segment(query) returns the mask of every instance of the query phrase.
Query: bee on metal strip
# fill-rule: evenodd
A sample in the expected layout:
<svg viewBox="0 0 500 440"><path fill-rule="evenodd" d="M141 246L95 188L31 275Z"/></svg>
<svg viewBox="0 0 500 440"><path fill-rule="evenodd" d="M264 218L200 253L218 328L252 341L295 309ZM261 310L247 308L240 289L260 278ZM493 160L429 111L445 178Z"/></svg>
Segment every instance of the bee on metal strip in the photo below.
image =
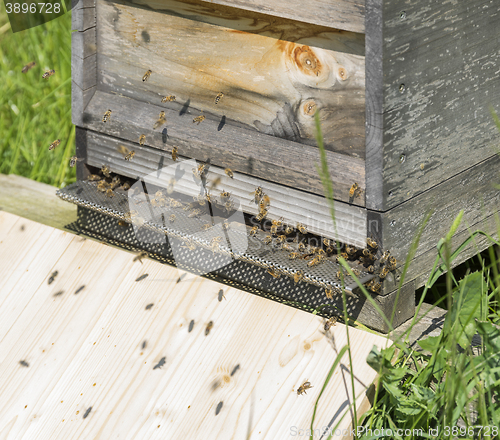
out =
<svg viewBox="0 0 500 440"><path fill-rule="evenodd" d="M152 70L147 70L142 79L143 82L147 81L150 77L152 73Z"/></svg>

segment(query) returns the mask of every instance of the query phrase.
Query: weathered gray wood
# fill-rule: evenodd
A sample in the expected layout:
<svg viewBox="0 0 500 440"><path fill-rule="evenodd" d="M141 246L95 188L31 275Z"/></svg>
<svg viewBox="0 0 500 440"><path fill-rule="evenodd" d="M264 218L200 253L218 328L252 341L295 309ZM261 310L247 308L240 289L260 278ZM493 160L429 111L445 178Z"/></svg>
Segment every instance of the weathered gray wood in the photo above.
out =
<svg viewBox="0 0 500 440"><path fill-rule="evenodd" d="M384 101L383 92L383 68L382 64L383 46L383 27L382 0L366 0L365 34L366 50L365 57L366 99L365 156L366 190L366 208L373 210L381 210L383 206L383 108Z"/></svg>
<svg viewBox="0 0 500 440"><path fill-rule="evenodd" d="M500 85L498 67L500 60L498 41L500 37L500 3L493 0L480 0L473 2L437 2L430 0L412 3L402 0L385 0L384 5L384 137L384 190L385 202L382 209L386 210L409 199L494 154L492 147L500 138L489 111L489 105L500 112Z"/></svg>
<svg viewBox="0 0 500 440"><path fill-rule="evenodd" d="M90 88L86 90L82 90L76 83L72 81L72 124L81 126L85 123L84 114L84 110L87 106L94 94L96 90L96 86Z"/></svg>
<svg viewBox="0 0 500 440"><path fill-rule="evenodd" d="M87 58L83 59L79 57L74 53L72 53L72 81L76 84L83 90L89 89L97 84L97 58L96 54L91 55Z"/></svg>
<svg viewBox="0 0 500 440"><path fill-rule="evenodd" d="M96 53L96 28L94 27L81 32L74 32L71 34L72 40L72 55L76 56L82 59L84 59Z"/></svg>
<svg viewBox="0 0 500 440"><path fill-rule="evenodd" d="M76 166L76 172L77 180L84 180L88 177L90 173L87 166L87 130L76 126L75 129L75 155L82 161L77 161Z"/></svg>
<svg viewBox="0 0 500 440"><path fill-rule="evenodd" d="M172 146L178 146L181 155L203 161L210 159L212 164L276 183L322 195L323 189L316 167L319 162L318 149L227 124L220 130L220 120L209 117L199 125L193 123L193 117L200 113L188 109L185 114L157 105L148 104L129 98L97 91L85 111L84 120L80 126L126 140L137 142L141 134L145 134L148 145L157 148L170 150ZM363 160L327 151L327 155L337 200L349 201L349 189L353 182L357 182L364 189L364 173ZM162 109L166 115L166 124L156 129L152 129ZM108 109L112 109L112 114L107 124L102 122L103 115ZM362 205L364 197L357 201Z"/></svg>
<svg viewBox="0 0 500 440"><path fill-rule="evenodd" d="M145 0L136 3L124 2L108 2L103 0L98 3L99 50L98 55L99 71L98 75L99 89L132 97L139 100L160 103L162 96L174 94L179 102L188 102L191 108L219 118L226 117L226 123L236 122L258 131L298 142L316 146L314 112L319 111L326 149L357 157L364 158L365 80L363 35L335 30L246 12L238 9L200 3L195 5L173 0ZM224 96L218 105L214 104L215 95L223 91ZM154 71L146 82L141 79L148 69ZM173 103L169 107L181 109L181 105Z"/></svg>
<svg viewBox="0 0 500 440"><path fill-rule="evenodd" d="M72 10L72 30L84 31L90 28L95 27L96 24L95 7L90 7L88 8L76 8Z"/></svg>
<svg viewBox="0 0 500 440"><path fill-rule="evenodd" d="M307 8L300 0L275 0L271 2L263 0L203 0L209 3L216 3L252 11L259 12L274 16L298 20L313 24L319 24L333 28L362 33L364 32L364 2L360 0L337 0L333 1L323 0L313 0L307 3Z"/></svg>
<svg viewBox="0 0 500 440"><path fill-rule="evenodd" d="M207 177L207 187L211 187L210 182L220 177L220 182L215 189L210 192L216 197L223 189L231 193L232 197L239 200L243 211L254 215L258 214L258 207L252 200L252 193L257 186L261 186L265 194L270 197L271 205L267 219L278 219L283 216L285 222L295 226L297 222L303 223L310 232L361 247L365 243L366 213L364 209L339 202L335 206L337 225L337 235L334 230L326 200L322 197L285 187L236 172L233 178L226 177L223 168L211 165ZM87 164L100 168L105 163L113 172L136 179L151 175L164 187L168 186L170 178L159 170L174 164L169 151L166 152L158 149L126 142L104 135L89 131L87 135ZM176 182L176 189L191 196L199 195L200 187L186 178ZM132 161L125 161L123 155L117 149L121 145L136 152Z"/></svg>
<svg viewBox="0 0 500 440"><path fill-rule="evenodd" d="M95 0L72 0L72 14L75 10L80 9L91 8L95 8L96 2L95 4Z"/></svg>

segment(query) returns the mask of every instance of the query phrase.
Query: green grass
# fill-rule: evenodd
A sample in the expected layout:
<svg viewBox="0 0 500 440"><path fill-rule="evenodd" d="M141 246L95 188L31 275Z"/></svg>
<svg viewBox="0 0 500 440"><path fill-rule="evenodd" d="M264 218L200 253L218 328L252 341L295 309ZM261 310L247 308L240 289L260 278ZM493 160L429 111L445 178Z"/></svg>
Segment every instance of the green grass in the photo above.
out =
<svg viewBox="0 0 500 440"><path fill-rule="evenodd" d="M71 14L67 13L61 17L43 25L14 34L10 29L4 7L0 11L0 173L21 175L42 182L61 187L75 181L75 171L69 167L69 159L74 153L74 127L71 122ZM25 74L20 71L24 65L35 60L36 66ZM42 80L42 74L49 69L53 69L57 72L47 80ZM56 139L61 139L61 144L53 151L48 150L49 145Z"/></svg>

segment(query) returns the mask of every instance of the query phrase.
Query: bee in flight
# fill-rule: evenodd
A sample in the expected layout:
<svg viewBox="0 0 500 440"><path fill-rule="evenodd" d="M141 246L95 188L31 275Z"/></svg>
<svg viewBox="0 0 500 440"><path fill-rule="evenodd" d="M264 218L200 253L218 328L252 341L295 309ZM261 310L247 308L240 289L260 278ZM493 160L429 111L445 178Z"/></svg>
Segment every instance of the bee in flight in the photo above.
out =
<svg viewBox="0 0 500 440"><path fill-rule="evenodd" d="M106 123L109 119L111 115L112 110L107 110L109 111L106 111L103 117L102 122Z"/></svg>
<svg viewBox="0 0 500 440"><path fill-rule="evenodd" d="M169 102L176 101L176 97L173 95L169 95L162 98L161 102L166 103L164 102Z"/></svg>
<svg viewBox="0 0 500 440"><path fill-rule="evenodd" d="M69 163L70 167L74 167L75 166L77 162L85 160L82 158L77 158L77 156L72 156Z"/></svg>
<svg viewBox="0 0 500 440"><path fill-rule="evenodd" d="M297 389L297 394L300 395L305 394L303 393L307 394L306 391L308 389L312 388L310 382L306 381Z"/></svg>
<svg viewBox="0 0 500 440"><path fill-rule="evenodd" d="M139 145L143 146L145 143L146 136L143 134L142 134L139 139Z"/></svg>
<svg viewBox="0 0 500 440"><path fill-rule="evenodd" d="M213 327L213 321L210 321L207 325L205 331L205 335L207 336L210 332L210 331Z"/></svg>
<svg viewBox="0 0 500 440"><path fill-rule="evenodd" d="M58 139L54 141L50 144L49 148L49 152L51 150L54 150L59 144L60 146L61 141L62 140Z"/></svg>
<svg viewBox="0 0 500 440"><path fill-rule="evenodd" d="M174 160L175 162L178 158L178 149L177 147L173 147L172 150L171 154L173 162Z"/></svg>
<svg viewBox="0 0 500 440"><path fill-rule="evenodd" d="M26 73L36 65L35 61L31 62L24 66L22 70L22 73Z"/></svg>
<svg viewBox="0 0 500 440"><path fill-rule="evenodd" d="M159 115L159 118L154 125L153 129L155 129L166 123L166 119L165 112L163 111L161 111Z"/></svg>
<svg viewBox="0 0 500 440"><path fill-rule="evenodd" d="M42 76L42 79L46 79L55 74L55 70L50 70L46 71Z"/></svg>
<svg viewBox="0 0 500 440"><path fill-rule="evenodd" d="M193 123L197 123L199 125L205 118L205 116L203 115L199 115L201 116L198 116L193 119Z"/></svg>
<svg viewBox="0 0 500 440"><path fill-rule="evenodd" d="M215 99L215 104L217 105L224 95L221 91L220 93L218 93Z"/></svg>
<svg viewBox="0 0 500 440"><path fill-rule="evenodd" d="M147 81L151 75L152 71L153 70L147 70L147 71L144 75L142 79L143 82Z"/></svg>
<svg viewBox="0 0 500 440"><path fill-rule="evenodd" d="M122 145L119 145L117 148L118 152L119 152L124 155L124 159L128 161L130 161L135 155L135 151L132 151L130 150L126 147Z"/></svg>

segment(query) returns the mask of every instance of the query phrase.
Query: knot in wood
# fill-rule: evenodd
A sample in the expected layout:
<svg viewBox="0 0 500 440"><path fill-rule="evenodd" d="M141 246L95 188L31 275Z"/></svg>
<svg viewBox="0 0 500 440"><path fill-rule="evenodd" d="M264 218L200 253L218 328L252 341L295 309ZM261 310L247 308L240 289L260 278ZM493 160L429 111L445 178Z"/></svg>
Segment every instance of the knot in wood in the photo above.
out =
<svg viewBox="0 0 500 440"><path fill-rule="evenodd" d="M304 73L310 75L319 76L322 66L319 60L309 46L297 46L293 52L293 59L298 68Z"/></svg>
<svg viewBox="0 0 500 440"><path fill-rule="evenodd" d="M317 104L312 100L308 100L304 102L302 106L304 115L310 116L313 117L317 109Z"/></svg>
<svg viewBox="0 0 500 440"><path fill-rule="evenodd" d="M338 76L340 80L344 81L346 80L348 76L347 77L347 72L345 68L343 67L339 67L338 72Z"/></svg>

